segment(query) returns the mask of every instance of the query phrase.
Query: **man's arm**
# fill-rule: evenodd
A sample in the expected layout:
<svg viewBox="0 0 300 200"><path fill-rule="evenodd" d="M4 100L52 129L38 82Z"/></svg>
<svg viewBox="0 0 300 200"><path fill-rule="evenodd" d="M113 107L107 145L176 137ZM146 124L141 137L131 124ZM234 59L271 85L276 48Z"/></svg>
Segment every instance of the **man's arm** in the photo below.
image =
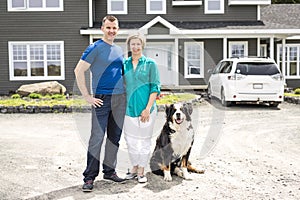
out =
<svg viewBox="0 0 300 200"><path fill-rule="evenodd" d="M80 91L86 101L95 107L101 107L102 103L103 104L101 99L98 99L91 96L87 88L86 83L85 76L85 72L90 68L90 64L87 62L83 60L80 60L77 65L74 71L76 78L77 84Z"/></svg>

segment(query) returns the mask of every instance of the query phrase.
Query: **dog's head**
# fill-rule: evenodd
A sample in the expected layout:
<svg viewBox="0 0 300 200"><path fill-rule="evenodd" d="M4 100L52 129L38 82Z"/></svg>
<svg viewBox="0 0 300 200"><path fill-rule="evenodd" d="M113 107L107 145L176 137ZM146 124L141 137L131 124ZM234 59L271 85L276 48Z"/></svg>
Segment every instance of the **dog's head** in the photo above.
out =
<svg viewBox="0 0 300 200"><path fill-rule="evenodd" d="M190 103L180 104L182 103L178 103L176 104L172 104L168 106L166 106L166 117L168 122L179 125L183 123L185 121L191 121L191 115L193 111L192 105Z"/></svg>

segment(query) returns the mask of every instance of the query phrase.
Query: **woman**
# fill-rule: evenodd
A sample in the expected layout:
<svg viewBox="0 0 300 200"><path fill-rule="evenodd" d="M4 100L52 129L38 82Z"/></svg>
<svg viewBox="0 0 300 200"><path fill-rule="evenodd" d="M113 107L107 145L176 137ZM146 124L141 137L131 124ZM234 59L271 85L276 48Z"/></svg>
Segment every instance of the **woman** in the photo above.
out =
<svg viewBox="0 0 300 200"><path fill-rule="evenodd" d="M127 144L131 163L133 166L130 173L125 177L128 179L138 178L138 182L143 183L147 182L147 178L144 174L144 170L148 163L150 155L151 142L156 114L156 105L155 101L160 92L160 80L157 65L154 60L146 57L142 54L142 52L145 46L145 40L143 36L139 34L128 36L127 45L132 55L124 61L124 67L127 98L127 106L124 124L124 134Z"/></svg>

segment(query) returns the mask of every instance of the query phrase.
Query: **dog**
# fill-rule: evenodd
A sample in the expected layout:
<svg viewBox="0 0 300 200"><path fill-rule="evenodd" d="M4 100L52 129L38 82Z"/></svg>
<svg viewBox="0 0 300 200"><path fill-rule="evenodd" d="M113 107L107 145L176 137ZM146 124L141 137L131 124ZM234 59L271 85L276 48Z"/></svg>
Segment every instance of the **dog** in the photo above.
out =
<svg viewBox="0 0 300 200"><path fill-rule="evenodd" d="M150 159L150 168L153 174L164 176L164 181L172 181L172 174L176 174L176 175L185 179L192 179L189 172L200 173L204 173L204 170L198 170L191 165L189 158L194 141L194 130L192 124L192 120L191 115L193 111L192 105L189 103L182 104L180 103L168 105L165 109L166 117L166 121L162 129L160 134L156 140L156 145L154 150Z"/></svg>

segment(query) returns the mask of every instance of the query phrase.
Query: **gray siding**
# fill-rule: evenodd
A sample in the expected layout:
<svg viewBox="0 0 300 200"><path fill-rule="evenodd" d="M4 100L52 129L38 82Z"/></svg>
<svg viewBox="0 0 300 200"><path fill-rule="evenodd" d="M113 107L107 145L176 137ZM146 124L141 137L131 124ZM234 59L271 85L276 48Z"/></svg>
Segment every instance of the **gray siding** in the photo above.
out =
<svg viewBox="0 0 300 200"><path fill-rule="evenodd" d="M0 55L0 94L6 94L10 91L15 91L21 84L27 84L40 81L9 81L9 74L8 41L64 41L65 59L65 81L58 81L67 87L68 92L72 92L74 83L74 73L73 71L83 51L89 43L89 36L81 36L79 32L80 28L88 26L88 1L76 0L64 0L64 11L54 12L7 12L7 1L5 0L0 1Z"/></svg>
<svg viewBox="0 0 300 200"><path fill-rule="evenodd" d="M202 40L195 40L195 42L204 42L204 47L205 51L204 56L204 80L202 77L201 79L193 78L185 79L184 76L184 47L181 52L180 50L179 61L179 85L188 85L186 84L195 85L206 85L209 77L209 75L207 72L208 69L214 68L219 61L223 58L223 47L222 49L223 44L223 40L221 39L204 39ZM178 44L184 46L184 42L188 40L180 40Z"/></svg>
<svg viewBox="0 0 300 200"><path fill-rule="evenodd" d="M228 0L225 0L225 14L204 14L204 0L203 1L203 5L199 6L179 6L173 7L171 0L167 1L167 14L146 14L146 0L129 0L128 3L128 15L116 15L121 23L123 21L131 22L146 21L150 21L158 15L171 22L174 21L190 21L188 22L196 21L200 21L204 22L209 21L235 21L239 20L242 21L246 21L250 20L255 21L257 18L257 6L228 6ZM107 11L107 0L95 0L95 22L101 22L102 18L106 15Z"/></svg>

